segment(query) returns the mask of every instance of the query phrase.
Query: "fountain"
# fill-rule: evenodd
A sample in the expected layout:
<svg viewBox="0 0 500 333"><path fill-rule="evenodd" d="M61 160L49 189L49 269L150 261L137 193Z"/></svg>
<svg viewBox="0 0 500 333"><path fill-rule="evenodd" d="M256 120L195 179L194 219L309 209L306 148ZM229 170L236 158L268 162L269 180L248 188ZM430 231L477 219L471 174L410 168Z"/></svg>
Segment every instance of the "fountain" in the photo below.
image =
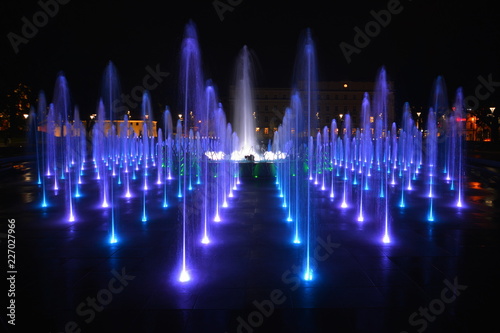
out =
<svg viewBox="0 0 500 333"><path fill-rule="evenodd" d="M87 136L77 108L72 109L68 85L63 73L57 77L53 102L47 106L43 92L39 94L37 123L44 130L35 136L40 145L37 162L42 210L60 204L68 223L85 223L85 212L79 205L79 197L90 194L107 218L108 243L119 243L120 218L124 218L126 209L136 198L140 209L128 217L146 227L153 221L177 209L175 222L178 229L177 242L178 268L172 267L177 281L187 283L195 278L194 272L197 268L196 252L202 247L208 253L217 239L214 231L228 223L225 212L230 210L240 184L240 164L244 155L255 154L256 162L273 160L276 170L275 182L284 221L289 228L290 251L297 251L302 279L312 282L316 273L314 250L317 233L317 204L321 199L364 232L366 228L376 229L376 241L388 246L392 245L393 209L405 214L414 198L423 198L428 210L421 217L422 223L437 222L436 213L440 208L436 199L452 195L456 208L464 208L463 127L463 92L458 88L453 107L448 109L442 77L436 81L432 104L427 117L426 133L420 130L412 119L409 103L403 106L401 128L388 119L389 86L385 69L381 68L377 75L374 95L364 94L360 110L360 126L356 127L352 114L345 114L321 129L317 128L317 71L315 47L310 30L300 40L295 66L291 96L282 121L267 152L258 155L253 111L252 68L248 48L244 47L238 57L234 127L227 121L223 106L219 102L215 84L205 79L201 67L201 56L195 25L191 21L186 27L180 53L178 117L174 128L170 107L163 110L158 132L153 129L153 105L149 92L144 92L141 107L143 125L139 135L130 126L128 117L116 101L120 93L117 71L110 61L103 74L103 93L98 102L96 120ZM90 187L93 193L86 193Z"/></svg>
<svg viewBox="0 0 500 333"><path fill-rule="evenodd" d="M260 155L259 149L255 149L258 145L255 133L255 120L254 115L255 109L254 105L253 86L254 81L252 64L249 49L245 45L238 56L236 68L236 76L234 108L235 112L234 118L235 130L239 137L238 155L233 157L239 160L244 159L244 156L254 155Z"/></svg>

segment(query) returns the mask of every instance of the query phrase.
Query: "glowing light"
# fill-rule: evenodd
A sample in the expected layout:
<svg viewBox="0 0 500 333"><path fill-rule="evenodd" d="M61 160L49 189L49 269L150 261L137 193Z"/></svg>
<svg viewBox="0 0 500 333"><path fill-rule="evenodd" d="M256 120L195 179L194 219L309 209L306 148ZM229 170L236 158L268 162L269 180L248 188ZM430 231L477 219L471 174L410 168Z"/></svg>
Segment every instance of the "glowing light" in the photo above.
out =
<svg viewBox="0 0 500 333"><path fill-rule="evenodd" d="M116 239L115 235L112 235L110 239L110 243L111 243L113 244L118 242L117 237Z"/></svg>
<svg viewBox="0 0 500 333"><path fill-rule="evenodd" d="M364 218L362 214L361 213L358 217L357 221L359 222L363 222L364 220Z"/></svg>
<svg viewBox="0 0 500 333"><path fill-rule="evenodd" d="M293 221L291 217L292 216L288 216L286 221L288 222L292 222Z"/></svg>
<svg viewBox="0 0 500 333"><path fill-rule="evenodd" d="M294 240L293 241L294 244L300 244L301 242L299 238L297 237L299 236L295 236Z"/></svg>
<svg viewBox="0 0 500 333"><path fill-rule="evenodd" d="M341 205L341 208L347 208L348 206L345 200L344 200Z"/></svg>
<svg viewBox="0 0 500 333"><path fill-rule="evenodd" d="M214 222L221 222L221 219L218 213L217 213L215 217L214 218Z"/></svg>
<svg viewBox="0 0 500 333"><path fill-rule="evenodd" d="M382 241L382 242L386 244L390 243L390 239L388 234L386 233L385 233L383 238Z"/></svg>
<svg viewBox="0 0 500 333"><path fill-rule="evenodd" d="M190 277L188 272L186 272L188 271L183 269L181 272L179 279L180 282L185 282L190 281Z"/></svg>
<svg viewBox="0 0 500 333"><path fill-rule="evenodd" d="M73 214L70 214L68 221L70 222L74 222L75 220L75 218Z"/></svg>
<svg viewBox="0 0 500 333"><path fill-rule="evenodd" d="M228 206L228 205L227 201L224 201L222 205L223 208L227 208Z"/></svg>
<svg viewBox="0 0 500 333"><path fill-rule="evenodd" d="M210 241L207 235L205 235L202 240L201 242L204 244L209 244L210 242Z"/></svg>
<svg viewBox="0 0 500 333"><path fill-rule="evenodd" d="M308 271L307 269L304 275L304 280L309 281L311 281L313 278L312 270L308 269Z"/></svg>

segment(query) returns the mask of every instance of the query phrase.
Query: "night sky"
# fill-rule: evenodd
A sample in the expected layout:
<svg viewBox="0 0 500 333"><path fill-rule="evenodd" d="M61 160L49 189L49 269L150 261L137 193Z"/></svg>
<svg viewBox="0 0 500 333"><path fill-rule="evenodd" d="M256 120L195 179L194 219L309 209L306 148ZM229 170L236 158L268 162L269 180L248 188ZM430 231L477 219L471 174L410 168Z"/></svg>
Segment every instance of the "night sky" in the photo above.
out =
<svg viewBox="0 0 500 333"><path fill-rule="evenodd" d="M374 80L379 67L385 66L390 80L394 81L396 92L396 110L401 109L403 101L418 106L428 107L434 80L439 75L443 75L449 94L449 100L453 100L456 89L462 85L466 96L475 95L479 75L499 83L490 87L493 91L487 99L483 98L482 105L493 104L499 101L500 89L500 14L491 1L417 1L401 0L398 7L399 13L391 15L391 21L370 39L370 43L351 56L351 62L347 63L339 45L344 42L354 46L355 26L364 30L367 23L375 19L369 11L385 10L396 1L311 1L290 2L281 1L219 0L223 4L233 3L232 11L225 11L221 21L212 1L105 1L59 0L68 4L59 5L58 13L51 17L27 43L19 45L19 53L15 53L8 36L11 32L22 37L23 16L33 23L33 16L42 9L36 1L2 1L0 8L1 46L0 61L0 94L20 82L27 84L36 92L43 89L51 101L56 75L62 70L67 77L74 105L78 105L83 116L94 112L99 95L102 74L108 61L113 61L118 69L123 92L130 92L133 87L141 84L148 65L170 74L151 93L155 110L159 112L165 105L176 106L179 53L185 24L191 19L197 26L205 76L217 85L222 99L227 96L236 57L243 45L247 45L258 58L257 85L271 87L290 87L299 36L306 28L310 28L316 45L320 80Z"/></svg>

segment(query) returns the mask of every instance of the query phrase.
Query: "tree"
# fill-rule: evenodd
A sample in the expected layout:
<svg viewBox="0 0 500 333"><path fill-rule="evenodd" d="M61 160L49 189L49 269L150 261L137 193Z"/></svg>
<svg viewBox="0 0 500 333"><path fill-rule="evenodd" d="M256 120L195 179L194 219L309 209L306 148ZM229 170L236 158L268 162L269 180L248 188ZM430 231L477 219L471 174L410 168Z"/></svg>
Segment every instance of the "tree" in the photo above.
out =
<svg viewBox="0 0 500 333"><path fill-rule="evenodd" d="M0 130L5 131L8 136L17 136L27 130L27 122L24 115L29 114L31 105L31 90L26 84L19 83L15 88L7 92L3 99L0 109Z"/></svg>

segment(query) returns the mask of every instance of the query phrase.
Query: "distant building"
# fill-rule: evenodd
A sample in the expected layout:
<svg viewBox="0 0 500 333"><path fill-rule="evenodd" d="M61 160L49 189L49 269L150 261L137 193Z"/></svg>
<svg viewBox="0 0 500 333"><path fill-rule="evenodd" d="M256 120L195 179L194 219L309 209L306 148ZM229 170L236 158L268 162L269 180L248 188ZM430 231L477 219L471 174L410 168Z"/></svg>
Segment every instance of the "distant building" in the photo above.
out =
<svg viewBox="0 0 500 333"><path fill-rule="evenodd" d="M143 132L145 121L143 120L128 120L127 129L127 136L133 136L134 132L137 136L141 137L145 134ZM148 129L148 137L154 136L155 138L157 135L157 121L146 121L146 126ZM119 135L121 134L121 131L124 126L124 120L114 120L113 123L116 129L116 134ZM107 135L110 130L111 125L109 120L104 120L104 130Z"/></svg>
<svg viewBox="0 0 500 333"><path fill-rule="evenodd" d="M129 120L127 127L127 136L133 136L134 132L138 136L143 136L144 120ZM157 136L157 121L150 121L145 123L149 125L148 136ZM65 136L66 134L66 126L54 125L54 134L56 137ZM113 125L115 126L116 134L120 136L123 126L124 120L114 120ZM83 127L89 130L94 126L96 122L92 120L89 122L85 120L82 121ZM109 120L104 120L104 131L107 136L111 128L111 124ZM38 131L47 132L47 128L46 124L41 124L43 125L38 126Z"/></svg>
<svg viewBox="0 0 500 333"><path fill-rule="evenodd" d="M340 127L346 113L350 115L351 119L352 128L360 127L361 116L360 116L363 97L365 92L369 94L371 102L373 98L375 87L375 82L332 81L333 82L318 82L318 89L316 99L316 110L313 111L317 118L317 129L319 130L326 126L330 127L332 120L336 119ZM277 130L282 121L286 108L290 106L291 88L268 88L258 87L254 89L256 130L260 139L267 139L272 137L275 130ZM394 94L392 82L389 82L388 111L388 125L394 121ZM234 101L234 90L231 90L229 101L229 108L233 109Z"/></svg>
<svg viewBox="0 0 500 333"><path fill-rule="evenodd" d="M492 110L490 114L483 111L485 110L478 110L474 112L472 110L466 114L465 122L465 127L466 141L497 141L499 134L498 130L500 125L500 118L494 115Z"/></svg>

